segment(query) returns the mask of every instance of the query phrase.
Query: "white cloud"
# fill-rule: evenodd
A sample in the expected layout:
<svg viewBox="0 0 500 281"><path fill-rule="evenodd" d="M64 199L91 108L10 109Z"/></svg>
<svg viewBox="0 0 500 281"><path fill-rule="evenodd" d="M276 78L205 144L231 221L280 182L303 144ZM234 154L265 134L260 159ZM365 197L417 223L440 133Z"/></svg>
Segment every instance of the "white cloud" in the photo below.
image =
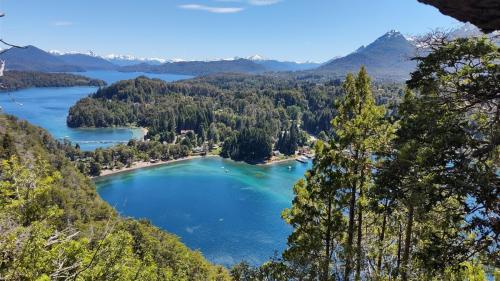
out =
<svg viewBox="0 0 500 281"><path fill-rule="evenodd" d="M55 26L61 27L65 26L69 26L73 25L73 22L67 21L57 21L52 24Z"/></svg>
<svg viewBox="0 0 500 281"><path fill-rule="evenodd" d="M249 0L249 2L251 5L262 6L266 6L276 4L282 1L283 0Z"/></svg>
<svg viewBox="0 0 500 281"><path fill-rule="evenodd" d="M182 9L195 10L207 11L207 12L223 14L233 13L237 13L243 11L244 9L245 8L237 7L219 7L209 6L197 4L185 4L187 5L183 5L177 6Z"/></svg>

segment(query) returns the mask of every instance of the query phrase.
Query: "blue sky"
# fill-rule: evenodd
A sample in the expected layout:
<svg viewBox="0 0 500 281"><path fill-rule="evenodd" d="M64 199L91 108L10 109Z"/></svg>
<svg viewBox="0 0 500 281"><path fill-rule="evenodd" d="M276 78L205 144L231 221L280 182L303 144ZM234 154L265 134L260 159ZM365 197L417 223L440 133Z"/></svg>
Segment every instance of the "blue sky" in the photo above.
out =
<svg viewBox="0 0 500 281"><path fill-rule="evenodd" d="M455 20L441 14L434 7L423 5L414 0L0 0L0 9L8 15L0 21L0 37L18 44L31 44L46 50L75 51L86 51L91 50L100 55L115 54L128 54L144 57L199 59L225 58L258 54L270 58L285 60L322 62L339 55L344 55L371 42L389 30L396 29L405 34L421 34L436 28L449 28L460 24Z"/></svg>

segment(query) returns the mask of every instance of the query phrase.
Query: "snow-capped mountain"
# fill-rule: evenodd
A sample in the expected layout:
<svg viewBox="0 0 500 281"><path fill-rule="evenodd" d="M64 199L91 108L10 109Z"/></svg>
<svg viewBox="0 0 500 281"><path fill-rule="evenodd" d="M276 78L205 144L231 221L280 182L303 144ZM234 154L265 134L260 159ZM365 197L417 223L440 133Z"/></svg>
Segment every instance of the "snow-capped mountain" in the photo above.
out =
<svg viewBox="0 0 500 281"><path fill-rule="evenodd" d="M257 54L247 57L248 60L257 61L261 61L268 60L268 59L260 55Z"/></svg>
<svg viewBox="0 0 500 281"><path fill-rule="evenodd" d="M414 55L416 50L415 45L399 32L395 30L391 30L383 35L367 46L362 46L353 52L343 57L331 60L318 68L319 71L333 73L337 75L344 75L350 72L357 72L361 66L365 66L370 74L377 78L383 78L399 80L406 79L415 66L415 62L409 59Z"/></svg>
<svg viewBox="0 0 500 281"><path fill-rule="evenodd" d="M170 60L168 60L161 58L145 58L137 57L130 55L121 55L112 54L104 56L103 57L103 58L118 66L126 66L144 63L153 65L157 65L162 64L166 62L170 62Z"/></svg>

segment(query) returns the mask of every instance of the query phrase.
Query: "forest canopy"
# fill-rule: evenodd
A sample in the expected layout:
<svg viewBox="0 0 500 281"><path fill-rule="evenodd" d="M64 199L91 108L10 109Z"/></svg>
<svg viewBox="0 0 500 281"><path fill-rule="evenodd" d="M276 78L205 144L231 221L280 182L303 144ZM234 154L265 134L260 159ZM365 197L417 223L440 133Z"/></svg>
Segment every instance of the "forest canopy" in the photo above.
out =
<svg viewBox="0 0 500 281"><path fill-rule="evenodd" d="M134 125L149 128L148 138L171 142L183 131L191 130L204 140L216 143L228 141L225 147L223 155L238 160L253 162L270 156L270 152L274 149L290 153L292 148L296 147L299 137L293 136L294 143L285 148L280 146L274 147L277 142L285 133L289 134L293 123L300 132L293 130L293 134L304 132L314 135L328 136L333 134L329 123L335 115L334 101L343 94L339 82L334 80L327 83L298 82L292 79L285 79L263 76L224 74L204 77L173 83L142 77L133 80L121 81L99 91L87 98L81 100L70 109L67 122L70 127L102 127ZM403 93L401 85L395 84L376 84L374 90L378 103L392 104L397 102ZM257 151L262 144L265 151Z"/></svg>

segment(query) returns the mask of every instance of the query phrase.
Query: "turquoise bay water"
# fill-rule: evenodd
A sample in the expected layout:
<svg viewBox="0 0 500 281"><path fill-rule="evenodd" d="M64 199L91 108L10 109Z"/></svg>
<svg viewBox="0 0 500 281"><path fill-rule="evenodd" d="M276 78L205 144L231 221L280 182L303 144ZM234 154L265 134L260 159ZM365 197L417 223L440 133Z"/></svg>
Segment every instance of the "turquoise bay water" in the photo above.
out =
<svg viewBox="0 0 500 281"><path fill-rule="evenodd" d="M98 147L106 147L120 143L124 143L133 138L137 138L141 137L141 129L131 128L110 128L88 129L73 129L66 126L66 119L69 108L73 105L80 99L93 93L98 89L95 87L67 87L65 88L33 88L17 91L0 93L0 105L3 111L42 127L48 130L55 138L60 139L66 138L74 143L79 143L83 150L92 150ZM158 75L153 75L142 73L124 73L112 71L96 71L90 72L78 73L93 78L99 78L109 83L113 83L119 80L130 79L141 75L145 75L169 81L188 78L188 76L170 75L166 74Z"/></svg>
<svg viewBox="0 0 500 281"><path fill-rule="evenodd" d="M179 236L186 245L193 249L198 249L212 262L229 265L245 260L256 265L268 260L276 251L280 252L286 247L286 240L291 230L282 220L280 216L282 210L290 206L293 198L292 186L312 164L304 164L294 161L266 166L255 166L216 157L190 160L154 168L140 170L101 179L96 182L100 196L119 211L122 215L148 219L155 225Z"/></svg>
<svg viewBox="0 0 500 281"><path fill-rule="evenodd" d="M290 229L280 218L281 211L290 206L292 198L292 186L302 176L310 164L302 164L295 161L263 167L250 165L217 158L208 158L186 161L150 169L145 169L106 178L97 182L99 194L123 215L147 219L157 226L177 235L192 249L199 249L211 261L226 265L230 265L245 260L253 264L260 264L284 249ZM66 126L67 110L80 99L96 91L96 87L71 87L69 88L35 88L0 94L0 105L3 111L47 129L57 139L67 138L87 150L108 146L127 141L140 135L140 129L122 128L96 129L73 129ZM144 75L169 81L191 78L187 76L162 74L156 75L141 73L124 73L109 71L95 71L78 74L101 79L109 83Z"/></svg>

